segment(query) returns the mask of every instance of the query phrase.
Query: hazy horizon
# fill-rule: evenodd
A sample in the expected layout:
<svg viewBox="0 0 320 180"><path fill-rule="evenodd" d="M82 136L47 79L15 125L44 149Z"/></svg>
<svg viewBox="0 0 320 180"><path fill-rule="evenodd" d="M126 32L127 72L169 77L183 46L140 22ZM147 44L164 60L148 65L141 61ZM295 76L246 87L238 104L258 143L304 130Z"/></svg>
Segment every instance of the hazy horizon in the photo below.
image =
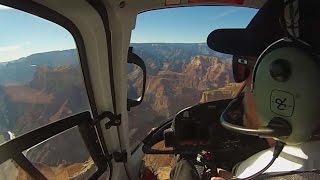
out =
<svg viewBox="0 0 320 180"><path fill-rule="evenodd" d="M32 54L30 54L26 56L20 57L16 59L12 59L0 61L0 65L2 63L7 63L12 61L16 61L21 59L26 58L33 55L45 53L56 52L65 51L72 50L76 50L76 48L72 48L70 49L54 50L47 51L41 52L36 52ZM171 43L155 42L152 42L148 43L129 43L132 44L206 44L206 42L192 43L194 42L189 43L185 42L181 43L177 42L178 43Z"/></svg>

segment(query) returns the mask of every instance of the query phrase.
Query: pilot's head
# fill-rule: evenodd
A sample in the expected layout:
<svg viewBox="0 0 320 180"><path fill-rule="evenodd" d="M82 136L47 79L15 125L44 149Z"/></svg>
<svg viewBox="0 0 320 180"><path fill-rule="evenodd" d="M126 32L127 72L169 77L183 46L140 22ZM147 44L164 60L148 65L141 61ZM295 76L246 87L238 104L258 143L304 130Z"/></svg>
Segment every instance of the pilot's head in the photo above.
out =
<svg viewBox="0 0 320 180"><path fill-rule="evenodd" d="M246 29L222 29L213 31L208 38L208 44L210 48L217 51L234 55L233 62L233 66L235 81L245 83L244 93L241 99L244 107L244 125L252 129L249 129L233 126L227 122L225 127L238 132L263 137L271 137L289 144L296 144L311 140L320 123L317 119L319 115L320 89L320 84L318 80L320 73L319 44L319 38L312 34L307 33L309 29L315 27L309 23L319 12L310 13L310 7L319 6L320 2L316 1L299 1L299 19L290 21L291 25L287 25L286 13L291 11L280 1L268 1L268 3L261 9L250 23ZM256 130L260 127L265 127L259 130Z"/></svg>

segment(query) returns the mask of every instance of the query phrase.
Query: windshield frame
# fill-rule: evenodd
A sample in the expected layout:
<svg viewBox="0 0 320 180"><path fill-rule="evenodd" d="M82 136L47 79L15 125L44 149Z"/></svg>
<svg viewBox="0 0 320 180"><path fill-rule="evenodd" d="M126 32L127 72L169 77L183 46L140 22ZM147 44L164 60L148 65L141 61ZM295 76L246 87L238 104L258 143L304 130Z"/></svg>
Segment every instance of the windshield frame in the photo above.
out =
<svg viewBox="0 0 320 180"><path fill-rule="evenodd" d="M183 5L179 4L180 5L169 6L158 8L149 9L140 11L136 14L137 18L136 16L135 28L136 28L138 17L140 14L147 13L151 11L165 10L170 9L188 8L199 7L227 7L240 8L244 8L248 9L257 10L256 14L258 12L259 8L234 4L187 4ZM130 146L131 154L132 154L137 151L137 150L141 145L143 143L143 139L147 137L148 135L147 133L142 140L132 143L132 145L130 141ZM237 84L241 84L239 88L235 92L234 90L234 95L232 98L236 97L237 95L241 93L244 87L244 82L240 83ZM162 123L170 120L174 118L176 114L171 114L169 118L163 119L163 121L162 122L158 122L157 125L161 125ZM188 108L198 104L194 104L190 105L190 104L185 107L186 108ZM247 24L246 27L250 24L251 20L253 19L255 15L254 15ZM133 123L130 121L130 117L128 115L128 123ZM133 31L131 33L131 39L132 37L132 33L133 33L135 29L133 29ZM131 42L130 40L130 44L133 43L133 44L138 42ZM147 43L153 43L151 42L144 42ZM234 56L232 55L230 54L230 56ZM177 43L181 43L180 42L177 42ZM182 43L184 43L185 42L181 42ZM212 31L214 30L213 28ZM180 111L176 112L177 113Z"/></svg>
<svg viewBox="0 0 320 180"><path fill-rule="evenodd" d="M89 71L86 50L83 38L78 28L71 20L59 13L43 5L33 1L8 0L0 0L0 5L2 5L22 11L39 17L54 23L62 27L70 33L75 41L77 52L79 56L80 65L85 87L87 96L89 101L90 111L86 112L90 116L86 116L85 120L86 128L91 130L92 132L87 131L87 133L92 133L90 138L84 139L85 136L82 133L82 139L85 143L91 157L93 158L94 162L97 166L97 171L91 177L100 177L107 169L111 165L109 160L105 160L109 155L105 141L100 123L94 123L96 118L100 122L98 111L96 105L91 81ZM4 152L8 152L6 146L9 147L13 144L17 143L19 145L29 146L30 149L32 144L21 141L30 136L29 133L33 137L35 133L38 136L47 136L49 135L54 136L76 126L81 126L81 123L75 124L78 121L72 122L73 126L69 128L68 124L70 117L69 117L58 120L57 122L65 125L58 128L56 134L41 132L43 133L36 133L42 129L50 127L54 127L54 123L52 123L34 130L18 137L5 143L0 145L0 149L4 148ZM45 179L43 174L36 168L33 165L23 154L18 152L17 160L16 163L26 171L30 176L38 177L42 179ZM73 115L81 118L83 113L80 113ZM97 143L93 143L93 147L88 146L92 142L99 142ZM6 160L15 159L11 157ZM43 141L47 139L42 139ZM19 150L13 149L15 151Z"/></svg>

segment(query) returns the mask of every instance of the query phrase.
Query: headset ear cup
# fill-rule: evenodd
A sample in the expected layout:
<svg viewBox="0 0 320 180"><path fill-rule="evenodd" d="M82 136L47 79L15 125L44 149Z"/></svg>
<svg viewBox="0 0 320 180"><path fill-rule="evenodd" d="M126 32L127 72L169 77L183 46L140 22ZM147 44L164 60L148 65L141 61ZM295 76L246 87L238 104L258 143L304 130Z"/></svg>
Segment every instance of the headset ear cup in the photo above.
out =
<svg viewBox="0 0 320 180"><path fill-rule="evenodd" d="M295 47L303 49L316 59L320 59L315 55L314 56L314 52L311 46L306 43L300 40L292 41L292 39L287 38L283 38L276 41L267 47L260 55L257 60L253 70L252 73L252 83L251 90L253 93L255 85L256 73L258 67L262 60L265 56L266 55L272 51L281 47ZM317 61L315 62L320 62L318 61Z"/></svg>
<svg viewBox="0 0 320 180"><path fill-rule="evenodd" d="M320 86L318 83L320 75L320 70L318 64L319 61L316 52L313 51L312 47L302 41L298 40L294 41L289 39L281 39L271 44L267 49L265 49L259 57L254 67L252 79L251 91L253 95L253 99L255 103L256 112L257 116L261 123L265 125L270 123L275 118L281 118L287 121L291 128L292 133L287 136L283 136L276 137L289 144L297 144L309 141L313 134L312 133L318 127L320 123L316 121L319 114L319 109L320 95L319 97Z"/></svg>

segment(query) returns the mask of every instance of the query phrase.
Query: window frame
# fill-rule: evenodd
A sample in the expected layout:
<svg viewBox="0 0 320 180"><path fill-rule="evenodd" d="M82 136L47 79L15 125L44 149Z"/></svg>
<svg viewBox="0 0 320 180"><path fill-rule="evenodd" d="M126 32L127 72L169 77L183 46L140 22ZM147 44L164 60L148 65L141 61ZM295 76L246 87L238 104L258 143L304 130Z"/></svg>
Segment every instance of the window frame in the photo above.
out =
<svg viewBox="0 0 320 180"><path fill-rule="evenodd" d="M203 7L228 7L243 8L254 9L259 10L259 8L252 7L246 6L242 6L235 4L226 4L222 5L216 4L189 4L185 6L181 5L176 5L168 7L158 8L151 9L140 11L136 14L136 23L134 24L137 24L138 20L138 16L141 14L153 11L163 10L167 10L171 8L173 9L180 8L184 8ZM131 155L135 153L143 144L145 139L150 135L148 133L143 139L132 144L131 145L131 141L129 141L129 144ZM158 122L159 128L162 124L166 124L168 122L172 121L174 115L171 115L170 118L162 120L164 121L159 123ZM241 93L244 87L244 86L243 82L239 83L236 84L242 84L238 91L236 93L235 91L236 96ZM184 108L189 108L196 105L196 104L192 105L189 105ZM256 15L254 15L247 25L248 26L254 17ZM131 123L129 117L128 115L128 123ZM130 44L132 43L130 38ZM132 32L131 34L131 39L132 37ZM223 100L227 100L225 99L220 99ZM178 110L177 114L179 112ZM147 43L149 42L144 42Z"/></svg>
<svg viewBox="0 0 320 180"><path fill-rule="evenodd" d="M70 117L61 119L56 123L63 123L67 128L62 127L58 128L59 132L55 134L51 134L51 137L57 134L61 133L73 127L79 126L79 131L82 125L91 130L90 132L86 129L85 133L81 133L82 138L90 154L98 168L98 170L93 174L91 178L99 178L107 169L107 168L111 166L110 161L105 158L110 158L101 128L100 123L96 123L96 119L100 120L98 111L96 105L89 71L86 50L83 38L78 28L71 20L59 13L43 5L33 1L9 0L0 0L0 4L9 7L34 15L54 23L62 27L70 33L74 39L79 57L80 65L89 102L91 113L86 111L89 115L84 122L79 122L79 124L74 124L70 128L68 123L78 123L75 119L72 120L76 122L69 122ZM37 179L46 179L40 171L34 167L30 161L23 155L21 150L20 154L16 152L16 162L31 176ZM0 150L5 144L11 144L21 139L25 139L29 133L23 135L5 143L0 146ZM37 129L30 132L32 134L36 134L38 130L49 127L54 127L54 122L43 127ZM91 137L84 138L86 133L93 133ZM79 113L74 115L81 119L83 113ZM4 148L1 152L8 152L8 148ZM86 144L94 144L93 149ZM37 134L46 136L51 133L45 133L41 134ZM32 143L26 143L31 147ZM19 152L18 148L13 151ZM14 158L10 156L7 160ZM20 143L26 145L20 140ZM99 142L97 143L91 143L93 142ZM2 159L0 163L3 163Z"/></svg>
<svg viewBox="0 0 320 180"><path fill-rule="evenodd" d="M92 125L93 120L89 111L85 111L49 124L32 131L23 135L13 139L5 143L0 146L0 165L11 158L32 177L36 179L46 179L44 175L23 155L23 151L33 147L42 142L50 138L66 131L74 127L78 127L79 131L88 151L94 162L97 165L98 169L92 176L95 177L99 177L106 170L108 166L102 153L101 147L96 143L97 135L94 130L93 123Z"/></svg>

